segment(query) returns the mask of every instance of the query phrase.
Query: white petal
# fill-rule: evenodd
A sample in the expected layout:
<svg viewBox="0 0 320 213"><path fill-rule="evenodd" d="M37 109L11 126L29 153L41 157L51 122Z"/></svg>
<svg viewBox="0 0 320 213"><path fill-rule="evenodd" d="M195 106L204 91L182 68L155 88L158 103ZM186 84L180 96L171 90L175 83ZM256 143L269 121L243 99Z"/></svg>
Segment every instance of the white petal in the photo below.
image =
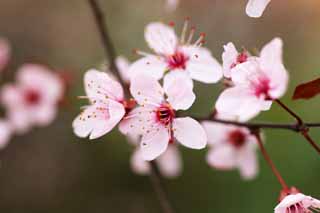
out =
<svg viewBox="0 0 320 213"><path fill-rule="evenodd" d="M207 161L209 165L217 169L222 170L229 170L235 168L236 164L235 151L233 147L228 145L222 145L215 148L210 149L208 154L207 157Z"/></svg>
<svg viewBox="0 0 320 213"><path fill-rule="evenodd" d="M238 55L238 51L237 50L232 42L227 43L229 44L224 45L224 51L222 55L223 65L223 69L224 75L226 78L230 78L231 76L231 72L230 74L231 67L237 60Z"/></svg>
<svg viewBox="0 0 320 213"><path fill-rule="evenodd" d="M186 73L177 71L175 71L168 73L164 78L164 90L168 97L167 100L170 104L175 110L186 110L190 108L194 102L196 98L194 93L193 92L193 83L189 76Z"/></svg>
<svg viewBox="0 0 320 213"><path fill-rule="evenodd" d="M231 114L237 117L237 120L242 121L247 121L256 116L257 116L262 109L265 109L265 101L257 98L254 94L252 94L249 88L237 86L235 87L224 90L217 100L216 104L216 108L218 112L224 113Z"/></svg>
<svg viewBox="0 0 320 213"><path fill-rule="evenodd" d="M153 160L158 157L163 153L165 152L168 146L169 141L170 137L168 129L163 126L159 126L155 128L146 134L143 135L141 142L141 148L143 159L149 161Z"/></svg>
<svg viewBox="0 0 320 213"><path fill-rule="evenodd" d="M164 98L164 93L163 89L159 83L156 79L148 75L142 74L144 73L140 73L138 74L133 76L131 80L130 90L132 95L138 103L140 105L160 105Z"/></svg>
<svg viewBox="0 0 320 213"><path fill-rule="evenodd" d="M204 48L200 47L197 47L189 46L187 47L183 47L183 52L189 56L189 60L188 60L186 65L186 69L190 74L191 78L199 81L205 83L215 83L219 81L222 77L223 75L222 67L218 61L211 55L210 51Z"/></svg>
<svg viewBox="0 0 320 213"><path fill-rule="evenodd" d="M261 52L260 59L261 69L270 80L270 84L271 90L269 93L270 96L275 99L279 98L284 95L288 85L288 81L289 77L287 72L283 64L282 59L282 51L283 43L281 39L280 38L276 38L264 46Z"/></svg>
<svg viewBox="0 0 320 213"><path fill-rule="evenodd" d="M0 149L4 148L8 143L12 134L12 128L8 121L1 120L0 123Z"/></svg>
<svg viewBox="0 0 320 213"><path fill-rule="evenodd" d="M89 139L95 139L102 136L112 130L123 117L125 113L125 109L124 109L123 105L110 99L108 99L106 103L98 103L90 106L81 113L73 122L73 126L74 132L77 136L82 137L86 137L90 135Z"/></svg>
<svg viewBox="0 0 320 213"><path fill-rule="evenodd" d="M108 74L94 69L91 69L86 72L84 77L84 81L86 93L88 97L94 100L97 99L102 99L109 98L118 101L122 100L124 96L122 87L120 83L110 78Z"/></svg>
<svg viewBox="0 0 320 213"><path fill-rule="evenodd" d="M181 174L182 170L182 163L180 154L178 149L176 145L169 145L166 151L157 159L156 159L158 166L159 164L159 169L162 175L163 175L170 178L179 176Z"/></svg>
<svg viewBox="0 0 320 213"><path fill-rule="evenodd" d="M126 58L122 56L118 56L115 61L115 63L122 79L124 81L127 83L130 83L130 74L129 70L130 66L130 63L127 58Z"/></svg>
<svg viewBox="0 0 320 213"><path fill-rule="evenodd" d="M260 67L258 61L259 60L252 59L252 60L239 64L232 69L230 73L231 73L231 78L232 82L236 85L250 85L252 81L255 81L260 78L263 74L260 69Z"/></svg>
<svg viewBox="0 0 320 213"><path fill-rule="evenodd" d="M228 125L226 125L210 121L206 121L202 122L202 124L203 127L206 132L209 144L214 146L217 145L224 143L226 141L228 132L229 132L235 127Z"/></svg>
<svg viewBox="0 0 320 213"><path fill-rule="evenodd" d="M166 0L166 10L170 12L171 12L177 9L178 5L180 1L181 0Z"/></svg>
<svg viewBox="0 0 320 213"><path fill-rule="evenodd" d="M246 12L248 16L255 18L261 17L265 9L271 0L249 0L246 7Z"/></svg>
<svg viewBox="0 0 320 213"><path fill-rule="evenodd" d="M249 180L255 178L258 172L258 164L257 160L256 151L251 145L247 144L237 153L238 157L237 162L238 160L238 165L240 172L241 175L244 179Z"/></svg>
<svg viewBox="0 0 320 213"><path fill-rule="evenodd" d="M121 133L126 135L129 134L138 135L145 134L146 132L151 130L155 124L155 117L154 108L146 106L142 107L138 107L132 110L121 122L119 126L119 129Z"/></svg>
<svg viewBox="0 0 320 213"><path fill-rule="evenodd" d="M142 150L139 148L137 148L134 152L132 156L130 161L131 163L131 167L133 171L134 172L140 175L146 175L150 173L150 167L149 162L143 159Z"/></svg>
<svg viewBox="0 0 320 213"><path fill-rule="evenodd" d="M147 42L150 48L154 50L156 53L166 55L170 55L174 53L176 49L178 41L178 40L173 28L169 26L159 22L155 22L147 25L145 29L145 39Z"/></svg>
<svg viewBox="0 0 320 213"><path fill-rule="evenodd" d="M205 131L201 125L195 120L189 117L184 117L186 118L175 118L172 125L174 133L174 136L177 140L179 142L183 145L189 148L196 149L204 149L207 143L207 137Z"/></svg>
<svg viewBox="0 0 320 213"><path fill-rule="evenodd" d="M298 203L302 202L307 196L306 196L303 194L299 193L294 195L289 195L284 198L275 208L275 213L287 213L286 209L291 206Z"/></svg>
<svg viewBox="0 0 320 213"><path fill-rule="evenodd" d="M164 73L167 68L167 63L165 62L163 57L151 55L142 58L134 62L130 67L129 72L131 76L130 76L132 79L132 76L138 74L142 72L143 73L147 75L149 75L153 77L157 80L160 80L163 76Z"/></svg>

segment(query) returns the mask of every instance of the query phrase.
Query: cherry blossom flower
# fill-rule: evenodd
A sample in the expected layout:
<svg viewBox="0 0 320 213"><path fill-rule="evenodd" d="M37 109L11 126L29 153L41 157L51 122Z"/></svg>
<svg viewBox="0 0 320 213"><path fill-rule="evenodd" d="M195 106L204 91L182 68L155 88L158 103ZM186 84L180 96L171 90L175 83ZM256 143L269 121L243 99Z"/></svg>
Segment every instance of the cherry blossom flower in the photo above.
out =
<svg viewBox="0 0 320 213"><path fill-rule="evenodd" d="M223 91L216 103L216 108L219 113L234 114L239 121L246 121L258 115L260 111L270 110L272 101L283 96L287 88L288 80L288 74L282 62L282 41L280 38L276 38L264 46L259 56L254 60L250 60L239 64L232 69L230 73L231 79L234 86Z"/></svg>
<svg viewBox="0 0 320 213"><path fill-rule="evenodd" d="M115 63L120 74L120 76L123 80L125 83L129 84L130 82L130 72L129 74L130 63L127 58L126 58L123 56L118 56L115 61Z"/></svg>
<svg viewBox="0 0 320 213"><path fill-rule="evenodd" d="M149 75L142 73L135 75L131 78L131 83L130 90L132 95L140 106L131 111L120 124L120 131L124 134L133 134L143 135L140 143L143 160L153 160L166 151L169 144L174 142L174 138L184 146L195 149L201 149L205 147L207 138L204 130L197 121L189 117L176 118L176 110L185 110L189 108L195 100L195 96L192 91L192 84L190 78L180 72L176 72L171 75L166 75L163 89L156 79ZM180 80L190 82L187 84L179 85ZM165 94L167 99L163 98Z"/></svg>
<svg viewBox="0 0 320 213"><path fill-rule="evenodd" d="M0 38L0 71L6 66L10 58L10 54L11 50L10 46L7 40L3 39Z"/></svg>
<svg viewBox="0 0 320 213"><path fill-rule="evenodd" d="M246 11L247 15L254 18L258 18L261 17L265 9L270 2L272 0L249 0L246 7Z"/></svg>
<svg viewBox="0 0 320 213"><path fill-rule="evenodd" d="M320 210L320 201L309 196L307 196L301 193L297 193L293 194L290 194L285 197L275 208L275 213L306 213L319 212Z"/></svg>
<svg viewBox="0 0 320 213"><path fill-rule="evenodd" d="M19 133L23 133L30 129L33 126L45 126L51 123L55 117L57 112L57 104L63 93L63 84L58 75L52 72L47 68L43 66L34 64L26 64L21 67L16 76L17 80L17 84L9 84L4 86L1 91L1 98L8 114L8 117L10 124L15 132Z"/></svg>
<svg viewBox="0 0 320 213"><path fill-rule="evenodd" d="M12 134L12 130L11 126L9 122L5 120L0 120L0 149L4 148L8 143L10 139Z"/></svg>
<svg viewBox="0 0 320 213"><path fill-rule="evenodd" d="M74 132L77 136L81 137L85 137L89 136L89 139L95 139L104 135L111 131L120 121L124 117L126 110L132 107L131 102L124 99L124 94L123 89L120 83L110 78L109 74L92 69L87 71L84 77L85 90L86 94L85 98L88 98L90 102L90 105L85 107L84 111L74 120L73 125Z"/></svg>
<svg viewBox="0 0 320 213"><path fill-rule="evenodd" d="M188 29L188 20L184 24L182 35L180 39L176 36L174 29L170 26L157 22L148 24L145 30L145 38L150 48L154 50L155 55L137 51L136 52L144 57L133 63L130 68L130 72L134 75L140 72L144 72L154 77L158 80L162 78L165 73L165 76L175 75L175 73L182 73L188 77L183 81L179 82L179 84L190 84L190 78L205 83L215 83L222 78L222 67L212 55L208 49L201 47L201 45L204 41L204 33L200 37L195 43L191 44L194 33L194 28L191 29L190 36L186 39L186 33ZM165 78L164 81L165 81L171 78Z"/></svg>
<svg viewBox="0 0 320 213"><path fill-rule="evenodd" d="M207 156L207 161L209 165L219 170L226 170L239 169L240 173L243 178L247 180L252 179L257 176L258 170L258 165L256 153L257 143L256 138L252 135L248 129L231 125L227 125L213 122L209 121L203 121L202 124L207 134L208 140L208 145L211 147Z"/></svg>

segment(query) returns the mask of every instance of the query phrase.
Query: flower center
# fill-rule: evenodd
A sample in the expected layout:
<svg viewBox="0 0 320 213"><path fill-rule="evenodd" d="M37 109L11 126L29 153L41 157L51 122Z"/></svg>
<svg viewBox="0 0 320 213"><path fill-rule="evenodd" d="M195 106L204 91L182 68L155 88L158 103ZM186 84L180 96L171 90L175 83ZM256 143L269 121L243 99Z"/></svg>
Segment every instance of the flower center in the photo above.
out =
<svg viewBox="0 0 320 213"><path fill-rule="evenodd" d="M41 98L41 97L38 91L33 89L30 89L26 91L24 95L25 102L29 105L35 105L39 103Z"/></svg>
<svg viewBox="0 0 320 213"><path fill-rule="evenodd" d="M229 133L228 139L229 143L230 143L237 148L239 148L244 145L246 140L246 136L242 131L238 130L234 130Z"/></svg>
<svg viewBox="0 0 320 213"><path fill-rule="evenodd" d="M254 93L257 97L261 97L263 95L266 100L269 99L270 99L269 94L270 88L271 90L270 84L270 80L267 78L262 78L258 79L258 82L254 83L253 84L254 89Z"/></svg>
<svg viewBox="0 0 320 213"><path fill-rule="evenodd" d="M156 111L156 117L159 122L165 125L167 125L171 124L175 116L175 112L169 104L162 104Z"/></svg>
<svg viewBox="0 0 320 213"><path fill-rule="evenodd" d="M248 55L245 51L239 54L238 55L236 61L237 62L234 62L231 66L231 68L233 68L239 64L246 62L248 58Z"/></svg>
<svg viewBox="0 0 320 213"><path fill-rule="evenodd" d="M177 51L176 53L172 55L167 58L167 61L169 65L169 69L185 69L186 67L186 63L189 59L184 53Z"/></svg>
<svg viewBox="0 0 320 213"><path fill-rule="evenodd" d="M293 205L292 205L286 209L286 213L307 213L312 212L304 208L302 203L297 203Z"/></svg>

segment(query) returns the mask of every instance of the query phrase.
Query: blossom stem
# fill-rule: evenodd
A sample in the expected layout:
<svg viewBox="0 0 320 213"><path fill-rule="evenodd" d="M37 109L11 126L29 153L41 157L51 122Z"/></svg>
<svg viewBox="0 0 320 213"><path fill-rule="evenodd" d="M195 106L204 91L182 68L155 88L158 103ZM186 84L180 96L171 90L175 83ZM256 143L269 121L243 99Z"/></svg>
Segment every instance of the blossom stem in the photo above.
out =
<svg viewBox="0 0 320 213"><path fill-rule="evenodd" d="M110 68L113 73L118 79L123 86L126 87L126 85L122 78L121 78L120 74L117 69L115 62L116 56L116 52L111 38L108 32L108 30L107 25L105 20L105 16L97 1L98 0L88 0L88 2L92 10L95 20L104 48L105 53L109 61ZM127 90L125 94L128 94Z"/></svg>
<svg viewBox="0 0 320 213"><path fill-rule="evenodd" d="M110 66L111 71L115 74L121 84L124 88L126 96L130 94L128 85L124 82L120 75L119 71L115 63L116 56L116 52L109 34L105 19L103 12L99 6L97 0L87 0L91 8L100 34L104 49L106 55L109 60ZM154 161L150 162L151 170L151 174L150 178L151 178L152 185L157 195L162 209L164 213L174 213L173 209L163 185L162 184L162 176Z"/></svg>
<svg viewBox="0 0 320 213"><path fill-rule="evenodd" d="M275 102L279 105L286 111L296 119L298 126L300 126L301 127L299 132L302 134L302 135L316 151L320 154L320 148L316 143L311 137L308 132L309 130L308 126L304 123L301 117L291 110L291 109L278 99L276 99Z"/></svg>
<svg viewBox="0 0 320 213"><path fill-rule="evenodd" d="M288 190L289 188L288 186L282 177L280 173L271 159L267 151L264 146L263 142L262 142L259 129L256 129L252 131L252 132L256 138L260 149L263 156L266 161L270 167L273 173L276 177L278 180L278 181L282 187L283 190Z"/></svg>
<svg viewBox="0 0 320 213"><path fill-rule="evenodd" d="M173 208L170 202L169 201L167 192L166 192L162 182L161 174L155 161L151 161L150 163L151 169L151 173L150 178L159 200L164 213L174 213Z"/></svg>

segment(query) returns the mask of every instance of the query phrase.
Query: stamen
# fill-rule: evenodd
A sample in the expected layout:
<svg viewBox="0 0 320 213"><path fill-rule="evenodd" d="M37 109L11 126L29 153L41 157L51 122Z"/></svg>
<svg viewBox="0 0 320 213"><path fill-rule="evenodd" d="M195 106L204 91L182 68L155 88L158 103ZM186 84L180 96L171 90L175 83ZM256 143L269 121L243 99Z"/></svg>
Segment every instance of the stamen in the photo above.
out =
<svg viewBox="0 0 320 213"><path fill-rule="evenodd" d="M185 43L185 38L187 31L190 19L189 17L186 17L185 20L181 35L180 43L183 44Z"/></svg>
<svg viewBox="0 0 320 213"><path fill-rule="evenodd" d="M205 33L201 33L199 39L193 44L196 46L201 46L204 42L205 40L204 39L206 35Z"/></svg>
<svg viewBox="0 0 320 213"><path fill-rule="evenodd" d="M193 26L190 31L190 33L187 41L186 44L190 44L192 41L193 37L195 33L195 27Z"/></svg>
<svg viewBox="0 0 320 213"><path fill-rule="evenodd" d="M133 53L141 56L152 56L152 54L139 50L137 49L135 49L134 48Z"/></svg>

